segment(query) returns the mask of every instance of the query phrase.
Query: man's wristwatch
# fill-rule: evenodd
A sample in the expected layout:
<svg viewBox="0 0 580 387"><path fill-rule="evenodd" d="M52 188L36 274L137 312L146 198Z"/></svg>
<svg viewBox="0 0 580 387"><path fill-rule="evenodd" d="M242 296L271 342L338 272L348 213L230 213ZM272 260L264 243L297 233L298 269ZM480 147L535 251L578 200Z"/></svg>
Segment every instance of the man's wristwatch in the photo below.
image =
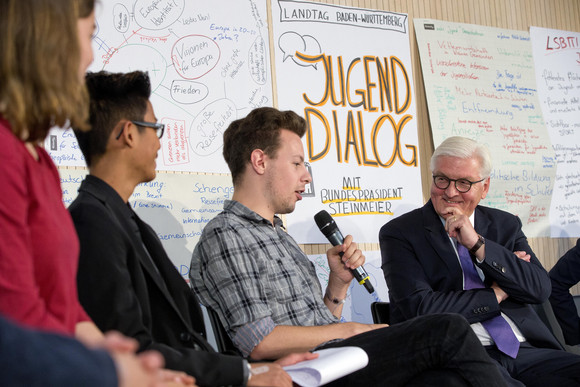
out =
<svg viewBox="0 0 580 387"><path fill-rule="evenodd" d="M485 244L485 240L482 236L478 234L478 240L475 244L470 250L469 248L469 253L474 256L479 249Z"/></svg>

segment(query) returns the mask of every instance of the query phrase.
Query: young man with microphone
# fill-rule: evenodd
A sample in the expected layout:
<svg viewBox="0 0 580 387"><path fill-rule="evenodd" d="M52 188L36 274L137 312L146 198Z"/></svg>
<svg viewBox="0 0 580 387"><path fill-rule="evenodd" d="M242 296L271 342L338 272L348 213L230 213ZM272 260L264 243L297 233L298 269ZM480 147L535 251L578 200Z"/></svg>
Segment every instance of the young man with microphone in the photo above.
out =
<svg viewBox="0 0 580 387"><path fill-rule="evenodd" d="M464 317L449 314L421 317L395 326L361 324L353 322L339 323L344 300L355 270L363 265L365 257L350 235L327 251L330 270L328 285L324 293L316 276L314 267L296 243L285 231L277 214L285 214L293 211L311 177L304 164L304 153L301 139L306 129L306 121L292 112L265 107L254 110L247 117L233 122L224 133L224 156L232 174L234 194L231 200L225 202L223 211L207 224L193 254L190 273L191 282L202 303L216 311L234 343L244 355L256 359L276 359L294 351L307 351L318 347L359 346L367 352L370 361L366 367L336 381L336 385L430 385L501 386L506 385L497 368L489 359Z"/></svg>

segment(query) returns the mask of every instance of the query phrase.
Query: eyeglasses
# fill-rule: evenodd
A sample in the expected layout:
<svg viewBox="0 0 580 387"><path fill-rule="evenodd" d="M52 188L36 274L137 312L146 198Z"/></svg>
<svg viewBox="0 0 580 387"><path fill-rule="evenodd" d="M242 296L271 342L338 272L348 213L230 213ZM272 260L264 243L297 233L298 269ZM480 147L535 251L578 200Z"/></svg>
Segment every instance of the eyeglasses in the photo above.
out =
<svg viewBox="0 0 580 387"><path fill-rule="evenodd" d="M485 178L474 182L470 181L466 179L450 179L445 176L435 175L433 177L433 181L436 187L440 189L444 190L448 188L451 182L454 182L456 190L461 193L467 193L471 189L472 185L481 182L485 180Z"/></svg>
<svg viewBox="0 0 580 387"><path fill-rule="evenodd" d="M159 139L162 137L164 133L165 124L159 123L155 123L140 121L130 121L134 124L138 126L152 128L156 130L156 133Z"/></svg>
<svg viewBox="0 0 580 387"><path fill-rule="evenodd" d="M155 129L156 131L157 136L159 139L163 137L164 132L165 124L159 123L155 123L140 121L132 121L134 120L130 121L130 122L137 126L145 127ZM119 133L116 137L115 139L118 140L121 136L123 132L124 128L123 126L121 130Z"/></svg>

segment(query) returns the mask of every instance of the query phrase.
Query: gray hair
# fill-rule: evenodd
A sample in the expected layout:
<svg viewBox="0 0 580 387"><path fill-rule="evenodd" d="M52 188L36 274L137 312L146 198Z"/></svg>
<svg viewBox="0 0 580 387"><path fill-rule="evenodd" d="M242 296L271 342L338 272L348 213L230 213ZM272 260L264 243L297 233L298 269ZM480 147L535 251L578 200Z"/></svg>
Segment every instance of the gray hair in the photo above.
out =
<svg viewBox="0 0 580 387"><path fill-rule="evenodd" d="M439 157L446 156L461 158L461 159L478 158L480 162L480 178L484 179L490 176L492 165L490 152L486 146L468 138L458 136L454 136L446 139L436 148L431 158L430 165L431 172L435 171L436 161Z"/></svg>

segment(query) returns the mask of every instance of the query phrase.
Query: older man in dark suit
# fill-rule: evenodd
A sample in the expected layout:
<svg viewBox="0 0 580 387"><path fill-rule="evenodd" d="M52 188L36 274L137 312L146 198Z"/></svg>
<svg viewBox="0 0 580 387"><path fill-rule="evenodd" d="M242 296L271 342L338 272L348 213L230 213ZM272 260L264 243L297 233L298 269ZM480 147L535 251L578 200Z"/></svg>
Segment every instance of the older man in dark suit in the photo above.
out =
<svg viewBox="0 0 580 387"><path fill-rule="evenodd" d="M467 138L451 137L444 141L435 151L431 160L433 179L430 201L421 208L394 219L382 227L379 236L384 272L390 295L392 322L399 322L421 315L445 312L459 313L467 319L492 358L496 360L513 379L512 384L552 386L580 385L580 357L563 351L561 346L527 303L544 303L550 294L550 278L528 244L520 219L506 212L478 205L480 200L486 197L490 186L491 159L487 148Z"/></svg>

